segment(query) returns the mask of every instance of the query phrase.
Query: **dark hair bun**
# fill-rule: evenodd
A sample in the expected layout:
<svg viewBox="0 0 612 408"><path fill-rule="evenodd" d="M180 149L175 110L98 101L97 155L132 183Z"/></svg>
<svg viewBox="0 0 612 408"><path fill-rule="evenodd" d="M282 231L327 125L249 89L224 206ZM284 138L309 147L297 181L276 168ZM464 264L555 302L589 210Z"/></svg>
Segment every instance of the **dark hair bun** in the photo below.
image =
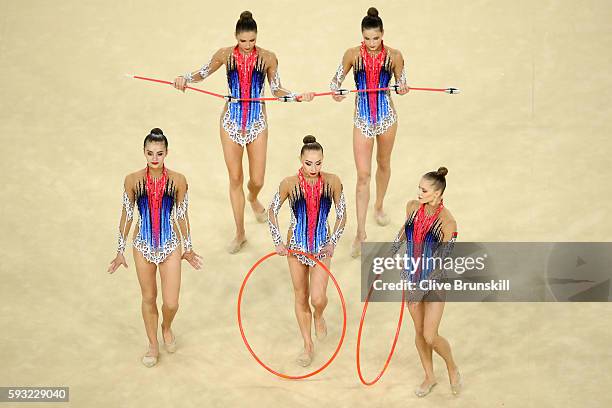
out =
<svg viewBox="0 0 612 408"><path fill-rule="evenodd" d="M150 134L161 135L163 135L163 131L159 128L153 128L150 132Z"/></svg>
<svg viewBox="0 0 612 408"><path fill-rule="evenodd" d="M240 15L240 19L243 20L248 19L252 19L253 17L252 13L249 11L243 11Z"/></svg>
<svg viewBox="0 0 612 408"><path fill-rule="evenodd" d="M439 167L437 171L438 175L444 177L448 174L448 169L445 167Z"/></svg>
<svg viewBox="0 0 612 408"><path fill-rule="evenodd" d="M378 17L379 15L379 14L378 10L374 7L370 7L367 11L367 16L374 17Z"/></svg>
<svg viewBox="0 0 612 408"><path fill-rule="evenodd" d="M315 137L311 135L308 135L303 138L303 144L315 143L316 142L316 138Z"/></svg>

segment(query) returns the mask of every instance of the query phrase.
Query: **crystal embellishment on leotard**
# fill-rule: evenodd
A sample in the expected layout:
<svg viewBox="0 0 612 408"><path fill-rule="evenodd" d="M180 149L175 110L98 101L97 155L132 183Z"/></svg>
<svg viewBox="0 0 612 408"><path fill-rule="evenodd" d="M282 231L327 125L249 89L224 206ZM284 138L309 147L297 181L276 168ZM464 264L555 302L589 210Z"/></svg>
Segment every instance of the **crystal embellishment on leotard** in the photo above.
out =
<svg viewBox="0 0 612 408"><path fill-rule="evenodd" d="M230 97L238 99L260 98L264 91L265 66L256 46L248 55L241 54L237 45L229 57L227 64L227 78ZM227 132L233 141L243 146L253 141L266 127L265 117L263 111L263 101L242 101L234 103L228 103L222 122L223 129Z"/></svg>
<svg viewBox="0 0 612 408"><path fill-rule="evenodd" d="M176 206L175 215L176 219L178 220L180 219L185 221L186 217L188 209L188 194L186 191L183 200Z"/></svg>
<svg viewBox="0 0 612 408"><path fill-rule="evenodd" d="M278 227L274 222L277 218L280 208L280 194L278 191L274 196L274 197L269 207L268 214L269 214L268 219L268 224L271 235L275 246L279 245L282 241L282 237ZM270 211L275 216L272 220L270 216Z"/></svg>
<svg viewBox="0 0 612 408"><path fill-rule="evenodd" d="M117 252L122 253L124 252L126 245L126 241L121 232L118 232L118 247Z"/></svg>
<svg viewBox="0 0 612 408"><path fill-rule="evenodd" d="M200 80L204 80L206 78L210 75L210 68L212 63L212 59L211 59L197 71L201 78ZM187 83L191 83L196 82L193 78L193 73L189 72L183 76L185 79Z"/></svg>
<svg viewBox="0 0 612 408"><path fill-rule="evenodd" d="M132 245L140 251L146 260L157 264L161 263L180 243L172 225L172 215L175 205L176 190L174 184L167 174L167 169L163 169L161 178L152 179L147 168L147 177L136 185L135 190L136 202L140 216L138 224L138 232Z"/></svg>
<svg viewBox="0 0 612 408"><path fill-rule="evenodd" d="M331 91L336 91L341 88L340 87L345 77L344 72L343 66L342 62L341 62L338 67L336 73L332 79L329 86Z"/></svg>
<svg viewBox="0 0 612 408"><path fill-rule="evenodd" d="M357 92L355 100L356 108L354 122L355 126L360 129L364 137L373 138L387 131L396 121L396 115L391 105L389 91ZM392 75L392 60L383 44L380 52L374 56L369 53L364 43L362 41L359 57L355 63L353 68L355 84L357 89L369 89L388 88Z"/></svg>
<svg viewBox="0 0 612 408"><path fill-rule="evenodd" d="M345 198L343 190L340 195L339 203L336 207L336 222L343 220L345 216L346 205ZM342 226L331 235L330 241L335 247L337 244L344 231L344 227Z"/></svg>

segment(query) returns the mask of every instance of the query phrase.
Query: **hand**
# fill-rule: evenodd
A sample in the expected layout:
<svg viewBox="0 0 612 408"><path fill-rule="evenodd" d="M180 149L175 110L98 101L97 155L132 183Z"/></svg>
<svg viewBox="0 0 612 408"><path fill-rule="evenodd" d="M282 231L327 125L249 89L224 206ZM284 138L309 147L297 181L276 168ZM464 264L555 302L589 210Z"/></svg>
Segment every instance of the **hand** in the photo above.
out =
<svg viewBox="0 0 612 408"><path fill-rule="evenodd" d="M115 272L117 268L121 265L124 265L125 268L128 268L128 266L125 259L123 254L120 252L118 252L115 258L111 261L109 266L107 270L107 272L111 274Z"/></svg>
<svg viewBox="0 0 612 408"><path fill-rule="evenodd" d="M180 90L183 92L185 92L186 87L187 83L186 79L182 76L179 76L175 78L173 85L176 89Z"/></svg>
<svg viewBox="0 0 612 408"><path fill-rule="evenodd" d="M329 258L333 257L334 251L335 248L333 244L329 243L323 247L320 251L320 252L321 255L325 255L325 257Z"/></svg>
<svg viewBox="0 0 612 408"><path fill-rule="evenodd" d="M409 88L407 84L403 84L401 85L400 85L397 91L398 94L400 95L404 95L409 92Z"/></svg>
<svg viewBox="0 0 612 408"><path fill-rule="evenodd" d="M298 95L297 99L301 102L309 102L313 100L314 98L314 92L306 92L299 95Z"/></svg>
<svg viewBox="0 0 612 408"><path fill-rule="evenodd" d="M285 245L282 242L276 246L275 249L277 254L281 256L286 256L288 253L288 251Z"/></svg>
<svg viewBox="0 0 612 408"><path fill-rule="evenodd" d="M185 259L193 268L197 270L201 269L203 264L203 260L201 256L200 256L192 250L183 253L181 259Z"/></svg>
<svg viewBox="0 0 612 408"><path fill-rule="evenodd" d="M346 95L332 95L332 97L336 102L340 102L346 98Z"/></svg>

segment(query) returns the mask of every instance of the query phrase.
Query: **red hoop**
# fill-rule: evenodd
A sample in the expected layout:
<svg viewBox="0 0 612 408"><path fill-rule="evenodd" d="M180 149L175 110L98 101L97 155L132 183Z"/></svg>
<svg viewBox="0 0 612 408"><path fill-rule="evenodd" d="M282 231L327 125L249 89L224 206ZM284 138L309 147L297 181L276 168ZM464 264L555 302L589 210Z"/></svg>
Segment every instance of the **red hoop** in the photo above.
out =
<svg viewBox="0 0 612 408"><path fill-rule="evenodd" d="M306 374L298 376L293 376L277 372L261 361L252 349L245 336L242 324L241 311L241 305L243 293L246 284L253 271L263 262L270 257L277 255L277 252L272 252L259 259L251 268L244 279L239 292L237 307L237 315L240 332L244 343L251 354L258 363L265 369L273 374L283 378L296 380L310 377L320 372L330 365L337 355L342 345L345 336L347 319L346 314L346 307L344 298L340 288L334 276L326 266L312 255L298 251L288 250L289 253L300 254L307 257L311 260L315 262L324 269L332 280L340 297L343 315L343 324L342 333L338 345L330 359L322 366L316 370Z"/></svg>
<svg viewBox="0 0 612 408"><path fill-rule="evenodd" d="M379 279L375 279L369 290L362 313L358 331L356 351L356 361L357 371L360 381L365 385L369 386L374 384L380 380L387 368L390 362L394 352L399 335L403 318L405 301L405 293L403 285L402 287L402 297L401 308L395 336L390 352L381 371L374 380L368 382L364 378L361 371L360 358L360 348L362 329L370 297L372 293L374 282Z"/></svg>

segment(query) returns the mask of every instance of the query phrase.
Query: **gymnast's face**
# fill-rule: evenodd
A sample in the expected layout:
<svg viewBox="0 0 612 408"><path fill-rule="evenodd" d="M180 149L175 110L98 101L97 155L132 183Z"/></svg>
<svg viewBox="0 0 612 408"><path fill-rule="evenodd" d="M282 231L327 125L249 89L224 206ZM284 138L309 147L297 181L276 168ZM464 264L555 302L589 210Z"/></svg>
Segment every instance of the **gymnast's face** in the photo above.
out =
<svg viewBox="0 0 612 408"><path fill-rule="evenodd" d="M366 46L369 51L374 52L380 49L383 38L383 32L378 28L369 28L371 29L366 29L362 31L363 39Z"/></svg>
<svg viewBox="0 0 612 408"><path fill-rule="evenodd" d="M255 47L257 34L255 31L243 31L236 35L236 39L238 43L239 49L244 53L250 53L253 49Z"/></svg>
<svg viewBox="0 0 612 408"><path fill-rule="evenodd" d="M152 169L161 169L163 166L164 160L167 154L167 150L163 142L150 142L145 145L144 151L145 157L147 161L147 165Z"/></svg>
<svg viewBox="0 0 612 408"><path fill-rule="evenodd" d="M429 204L435 205L438 203L441 196L441 190L435 190L434 187L433 182L427 179L422 178L419 183L418 192L418 201L422 204Z"/></svg>
<svg viewBox="0 0 612 408"><path fill-rule="evenodd" d="M305 150L302 156L301 155L302 169L304 174L310 177L316 177L319 175L322 165L323 155L321 151L317 150Z"/></svg>

